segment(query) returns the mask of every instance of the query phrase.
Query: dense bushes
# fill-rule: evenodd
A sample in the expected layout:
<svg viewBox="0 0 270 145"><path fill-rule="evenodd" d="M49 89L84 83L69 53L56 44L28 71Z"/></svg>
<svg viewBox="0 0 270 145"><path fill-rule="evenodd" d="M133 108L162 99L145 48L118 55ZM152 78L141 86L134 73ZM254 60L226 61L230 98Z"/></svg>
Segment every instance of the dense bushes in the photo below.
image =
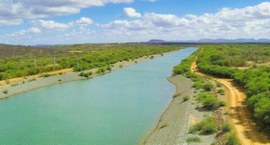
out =
<svg viewBox="0 0 270 145"><path fill-rule="evenodd" d="M262 64L270 61L270 45L248 45L219 45L205 46L203 52L200 56L198 60L198 66L200 70L208 74L214 75L220 77L232 78L235 82L244 87L248 98L247 104L249 109L251 110L254 117L262 126L266 130L270 131L270 71L270 67ZM249 67L245 70L238 69L235 67L243 66L247 66L247 64L252 62L263 66L261 67Z"/></svg>
<svg viewBox="0 0 270 145"><path fill-rule="evenodd" d="M136 44L86 44L84 45L58 46L55 46L51 48L34 48L19 46L12 46L0 45L0 80L10 79L10 78L27 76L67 68L74 68L75 71L81 71L90 69L95 68L104 68L108 71L111 71L111 64L122 61L127 61L142 57L143 56L152 56L155 54L163 54L163 53L179 49L183 46L177 45L158 45ZM100 70L99 74L105 71Z"/></svg>
<svg viewBox="0 0 270 145"><path fill-rule="evenodd" d="M203 105L203 107L209 110L219 108L217 107L224 106L225 103L221 101L216 97L209 93L206 93L199 95L199 99L198 97L199 102Z"/></svg>
<svg viewBox="0 0 270 145"><path fill-rule="evenodd" d="M192 128L189 129L189 133L195 133L199 132L199 134L201 134L206 135L215 133L217 130L217 125L214 119L215 118L210 117L208 118L207 118L197 123L190 127Z"/></svg>

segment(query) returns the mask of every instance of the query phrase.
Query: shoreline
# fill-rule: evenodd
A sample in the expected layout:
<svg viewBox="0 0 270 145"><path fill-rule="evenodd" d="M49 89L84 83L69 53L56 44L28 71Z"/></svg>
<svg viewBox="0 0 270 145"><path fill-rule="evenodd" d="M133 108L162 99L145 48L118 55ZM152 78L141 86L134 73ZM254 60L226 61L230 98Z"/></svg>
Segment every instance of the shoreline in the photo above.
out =
<svg viewBox="0 0 270 145"><path fill-rule="evenodd" d="M171 101L168 106L165 110L161 115L159 120L154 128L149 133L144 136L142 140L139 144L142 145L169 145L184 144L185 140L188 135L188 128L191 120L190 115L192 112L192 103L193 87L192 89L193 82L189 79L179 75L175 76L168 77L168 81L174 85L176 89L175 94ZM184 96L189 96L190 98L189 100L184 102L183 99Z"/></svg>
<svg viewBox="0 0 270 145"><path fill-rule="evenodd" d="M99 69L97 68L92 69L82 72L92 72L94 75L88 78L83 77L79 76L80 72L76 72L72 71L73 72L67 72L60 75L60 74L53 75L48 77L41 77L42 74L40 74L32 76L28 76L27 79L15 78L13 80L19 79L18 80L9 84L3 85L0 88L0 100L2 99L6 99L12 96L22 93L34 90L51 86L65 83L74 81L85 80L91 79L91 78L106 74L116 70L136 64L142 62L160 57L162 57L162 55L158 54L153 54L155 55L145 56L141 57L134 60L118 62L114 64L111 71L106 71L105 73L99 74L95 74L95 72ZM167 55L175 52L183 50L181 49L177 50L164 53L164 55ZM51 74L51 72L48 72L44 74ZM3 92L7 90L7 94ZM152 56L155 58L150 58L150 56Z"/></svg>
<svg viewBox="0 0 270 145"><path fill-rule="evenodd" d="M165 110L161 115L158 122L156 122L155 127L148 132L144 136L139 143L139 145L180 145L184 144L197 145L212 144L215 140L215 134L211 135L189 134L189 128L196 123L204 119L210 113L206 112L202 112L196 109L197 105L198 105L195 95L198 95L194 91L193 85L193 81L186 77L179 75L168 77L168 81L174 85L176 89L175 94L172 98L168 106ZM202 141L194 143L191 142L187 142L187 139L197 137L199 137ZM184 101L184 96L188 96L189 98L188 100Z"/></svg>

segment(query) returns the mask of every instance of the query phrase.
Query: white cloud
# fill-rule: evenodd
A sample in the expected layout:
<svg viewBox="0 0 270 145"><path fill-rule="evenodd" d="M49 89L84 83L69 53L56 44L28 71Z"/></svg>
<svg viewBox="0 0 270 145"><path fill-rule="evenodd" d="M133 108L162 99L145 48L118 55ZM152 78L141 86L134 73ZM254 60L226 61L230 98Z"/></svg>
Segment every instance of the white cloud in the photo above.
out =
<svg viewBox="0 0 270 145"><path fill-rule="evenodd" d="M17 25L21 23L25 19L31 19L42 18L50 16L54 16L67 15L72 14L79 13L81 9L89 7L98 6L103 6L109 3L130 3L134 1L132 0L45 0L47 1L41 0L0 0L0 26L3 25Z"/></svg>
<svg viewBox="0 0 270 145"><path fill-rule="evenodd" d="M78 33L78 31L81 32L84 30L88 31L88 29L85 29L83 28L93 23L93 21L89 18L83 17L79 19L68 23L61 23L50 20L35 20L30 23L31 27L29 29L25 29L21 30L8 34L3 35L3 36L15 38L16 37L26 37L26 36L30 38L31 36L39 34L43 34L54 33L60 32L73 31ZM40 35L38 36L41 37Z"/></svg>
<svg viewBox="0 0 270 145"><path fill-rule="evenodd" d="M128 41L133 41L136 36L141 36L143 40L154 38L171 39L169 40L185 39L183 40L190 39L213 38L270 38L270 2L265 2L255 6L251 6L243 8L234 9L224 8L219 11L215 13L206 13L202 15L194 15L190 14L183 17L179 17L175 15L171 14L167 14L147 13L142 16L142 19L129 21L125 20L116 20L106 24L100 26L105 29L107 34L111 33L114 35L118 35L125 36L122 38ZM114 38L119 38L119 36L115 36Z"/></svg>
<svg viewBox="0 0 270 145"><path fill-rule="evenodd" d="M12 33L6 35L4 36L11 37L17 37L20 36L18 37L22 36L25 37L27 35L36 34L40 34L41 32L41 30L40 29L35 27L30 27L32 28L22 30Z"/></svg>
<svg viewBox="0 0 270 145"><path fill-rule="evenodd" d="M89 18L83 17L79 18L81 19L75 21L70 24L73 25L77 25L82 27L87 26L91 24L93 24L93 20Z"/></svg>
<svg viewBox="0 0 270 145"><path fill-rule="evenodd" d="M161 14L151 13L146 13L144 16L144 18L146 21L150 21L152 23L156 26L161 27L169 27L176 26L174 27L185 25L187 25L188 22L189 21L184 18L180 18L174 15L170 14Z"/></svg>
<svg viewBox="0 0 270 145"><path fill-rule="evenodd" d="M50 20L47 21L43 20L34 20L36 21L32 21L32 25L39 28L43 29L52 30L61 30L68 29L70 26L68 24L60 23Z"/></svg>
<svg viewBox="0 0 270 145"><path fill-rule="evenodd" d="M124 8L124 12L126 16L131 17L137 18L141 17L141 14L137 12L136 11L136 10L130 7L126 7L128 8Z"/></svg>

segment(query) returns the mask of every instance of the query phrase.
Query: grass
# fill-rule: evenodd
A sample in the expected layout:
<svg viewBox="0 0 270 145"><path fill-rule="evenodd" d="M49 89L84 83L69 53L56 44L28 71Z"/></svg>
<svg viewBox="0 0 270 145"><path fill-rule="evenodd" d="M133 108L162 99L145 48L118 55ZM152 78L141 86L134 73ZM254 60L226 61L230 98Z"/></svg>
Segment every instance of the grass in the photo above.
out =
<svg viewBox="0 0 270 145"><path fill-rule="evenodd" d="M226 123L222 125L222 131L225 132L230 132L231 131L231 127L229 123Z"/></svg>
<svg viewBox="0 0 270 145"><path fill-rule="evenodd" d="M39 77L42 77L46 78L52 76L51 74L50 74L44 74Z"/></svg>
<svg viewBox="0 0 270 145"><path fill-rule="evenodd" d="M189 143L193 142L198 143L202 142L200 141L202 140L198 137L190 137L186 139L186 142Z"/></svg>
<svg viewBox="0 0 270 145"><path fill-rule="evenodd" d="M183 98L183 102L185 102L189 100L190 99L189 96L184 96Z"/></svg>
<svg viewBox="0 0 270 145"><path fill-rule="evenodd" d="M209 110L212 110L220 107L225 105L226 104L222 101L221 101L216 97L211 94L207 93L203 93L205 94L201 94L198 99L199 101L203 106L205 108Z"/></svg>
<svg viewBox="0 0 270 145"><path fill-rule="evenodd" d="M88 78L94 74L91 72L82 72L78 75L82 77Z"/></svg>
<svg viewBox="0 0 270 145"><path fill-rule="evenodd" d="M159 126L159 129L165 128L166 127L170 125L166 122L161 122Z"/></svg>
<svg viewBox="0 0 270 145"><path fill-rule="evenodd" d="M218 94L223 95L225 94L225 91L223 89L219 89L217 92Z"/></svg>
<svg viewBox="0 0 270 145"><path fill-rule="evenodd" d="M225 144L228 145L240 145L240 144L238 140L235 135L236 134L231 133L229 134L228 135L226 138Z"/></svg>
<svg viewBox="0 0 270 145"><path fill-rule="evenodd" d="M194 134L198 132L199 134L206 135L212 134L216 132L217 130L217 125L213 117L209 117L205 119L200 122L197 123L190 127L189 132L190 133Z"/></svg>
<svg viewBox="0 0 270 145"><path fill-rule="evenodd" d="M217 82L216 86L219 88L222 87L222 84L218 82Z"/></svg>
<svg viewBox="0 0 270 145"><path fill-rule="evenodd" d="M3 90L2 93L7 94L8 94L8 90Z"/></svg>
<svg viewBox="0 0 270 145"><path fill-rule="evenodd" d="M181 95L180 93L177 93L173 95L173 98L175 98Z"/></svg>

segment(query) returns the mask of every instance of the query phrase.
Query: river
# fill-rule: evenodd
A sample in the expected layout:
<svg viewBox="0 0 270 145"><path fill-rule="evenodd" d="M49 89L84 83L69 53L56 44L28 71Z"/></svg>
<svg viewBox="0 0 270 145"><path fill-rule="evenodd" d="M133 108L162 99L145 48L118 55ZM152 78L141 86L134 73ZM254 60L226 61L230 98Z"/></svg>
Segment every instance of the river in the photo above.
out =
<svg viewBox="0 0 270 145"><path fill-rule="evenodd" d="M166 80L172 73L173 66L177 65L181 60L187 57L197 49L195 48L187 48L180 51L170 53L160 57L121 69L117 70L105 75L99 76L89 80L71 82L39 89L23 93L0 101L0 144L3 145L137 145L144 135L154 127L163 111L166 109L176 88Z"/></svg>

